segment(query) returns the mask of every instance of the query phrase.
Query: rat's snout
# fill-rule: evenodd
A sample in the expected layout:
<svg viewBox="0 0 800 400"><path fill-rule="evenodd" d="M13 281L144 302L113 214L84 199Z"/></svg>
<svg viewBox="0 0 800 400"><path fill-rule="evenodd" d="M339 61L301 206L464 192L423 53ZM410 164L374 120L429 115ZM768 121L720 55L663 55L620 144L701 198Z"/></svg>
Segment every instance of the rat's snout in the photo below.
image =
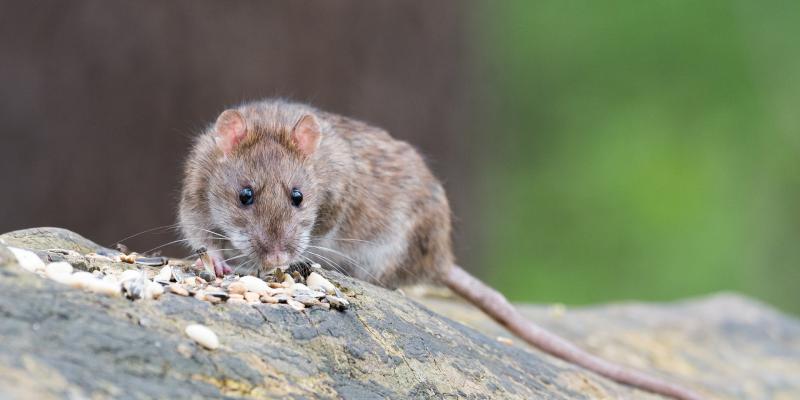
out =
<svg viewBox="0 0 800 400"><path fill-rule="evenodd" d="M290 259L290 255L284 248L278 240L271 240L265 233L259 233L254 239L254 247L259 257L265 265L269 267L287 265Z"/></svg>

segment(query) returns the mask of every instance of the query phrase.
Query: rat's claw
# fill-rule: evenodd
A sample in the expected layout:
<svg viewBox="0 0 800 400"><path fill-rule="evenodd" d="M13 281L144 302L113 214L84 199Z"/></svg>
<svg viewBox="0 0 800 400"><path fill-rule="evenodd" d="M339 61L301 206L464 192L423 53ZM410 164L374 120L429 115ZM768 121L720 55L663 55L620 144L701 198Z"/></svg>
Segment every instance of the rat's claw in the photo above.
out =
<svg viewBox="0 0 800 400"><path fill-rule="evenodd" d="M216 276L220 278L227 274L231 274L233 271L222 258L210 256L210 260L213 265L213 269ZM205 265L202 257L197 259L195 263L195 267L203 269Z"/></svg>
<svg viewBox="0 0 800 400"><path fill-rule="evenodd" d="M214 270L217 277L223 277L224 275L232 273L232 270L222 258L216 257L212 257L213 262L214 266Z"/></svg>

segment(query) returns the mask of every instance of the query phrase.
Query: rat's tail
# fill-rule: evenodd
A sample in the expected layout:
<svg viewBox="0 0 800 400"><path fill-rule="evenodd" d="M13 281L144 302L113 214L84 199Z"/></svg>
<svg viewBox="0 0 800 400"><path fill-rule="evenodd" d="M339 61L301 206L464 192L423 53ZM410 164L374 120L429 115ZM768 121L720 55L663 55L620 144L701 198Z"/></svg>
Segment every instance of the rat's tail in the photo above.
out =
<svg viewBox="0 0 800 400"><path fill-rule="evenodd" d="M699 400L701 396L688 389L643 373L605 360L589 353L570 342L530 322L511 305L503 295L485 284L455 264L445 276L444 282L449 288L481 309L488 315L527 342L540 350L587 369L612 380L654 393L684 400Z"/></svg>

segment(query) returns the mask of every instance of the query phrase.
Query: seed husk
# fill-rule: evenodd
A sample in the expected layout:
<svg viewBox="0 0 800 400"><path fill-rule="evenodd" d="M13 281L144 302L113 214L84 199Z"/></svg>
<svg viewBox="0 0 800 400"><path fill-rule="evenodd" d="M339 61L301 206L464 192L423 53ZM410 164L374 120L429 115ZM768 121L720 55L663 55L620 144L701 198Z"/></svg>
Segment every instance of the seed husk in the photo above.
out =
<svg viewBox="0 0 800 400"><path fill-rule="evenodd" d="M185 327L185 334L192 339L205 348L211 350L218 348L220 344L217 335L209 328L203 325L197 324L193 324Z"/></svg>

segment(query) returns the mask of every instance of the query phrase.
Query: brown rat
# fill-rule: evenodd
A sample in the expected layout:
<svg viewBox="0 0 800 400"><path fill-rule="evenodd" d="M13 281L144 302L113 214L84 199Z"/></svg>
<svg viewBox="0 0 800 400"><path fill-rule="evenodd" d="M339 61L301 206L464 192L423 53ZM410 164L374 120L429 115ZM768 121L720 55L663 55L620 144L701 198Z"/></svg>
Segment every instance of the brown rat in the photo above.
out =
<svg viewBox="0 0 800 400"><path fill-rule="evenodd" d="M187 162L179 214L179 223L184 236L193 248L205 247L213 259L218 276L231 271L226 261L239 260L238 274L250 274L298 261L313 261L369 282L390 288L428 280L439 280L535 347L616 381L657 393L683 399L699 399L699 395L681 387L604 360L533 324L516 311L503 296L454 264L450 238L450 209L443 187L410 144L392 138L387 132L355 120L321 111L305 105L275 99L245 104L223 112L212 127L198 137Z"/></svg>

